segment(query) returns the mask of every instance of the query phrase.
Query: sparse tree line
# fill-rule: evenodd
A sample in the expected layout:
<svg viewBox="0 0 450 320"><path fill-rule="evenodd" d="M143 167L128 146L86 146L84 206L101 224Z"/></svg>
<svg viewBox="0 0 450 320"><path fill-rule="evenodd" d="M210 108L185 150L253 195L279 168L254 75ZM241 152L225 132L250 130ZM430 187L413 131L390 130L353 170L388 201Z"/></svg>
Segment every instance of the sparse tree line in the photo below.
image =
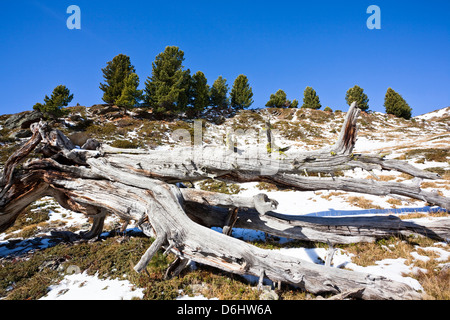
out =
<svg viewBox="0 0 450 320"><path fill-rule="evenodd" d="M385 106L386 113L407 119L411 119L411 108L403 98L403 97L391 88L388 88L385 98L384 106ZM359 108L363 111L369 111L369 100L363 89L357 85L355 85L346 92L345 100L349 106L356 101ZM270 99L266 104L265 107L290 108L296 108L299 106L299 102L295 99L291 102L287 97L286 93L280 89L275 94L271 94ZM308 86L304 91L303 103L300 108L306 108L318 110L322 108L319 97L314 89ZM332 111L332 109L327 106L323 111Z"/></svg>
<svg viewBox="0 0 450 320"><path fill-rule="evenodd" d="M139 77L135 74L135 69L128 56L120 54L107 64L103 71L105 83L100 84L100 89L104 92L103 99L106 103L114 104L126 110L138 106L151 109L153 113L160 115L172 115L184 112L189 118L197 117L210 106L222 110L230 107L234 110L247 109L253 102L253 93L246 76L241 74L235 80L229 96L228 94L229 88L225 78L219 75L210 88L204 73L199 71L191 75L190 69L185 69L183 65L184 57L184 52L175 46L168 46L163 52L157 55L152 65L152 74L146 79L144 90L139 90Z"/></svg>
<svg viewBox="0 0 450 320"><path fill-rule="evenodd" d="M247 76L241 74L235 80L230 92L227 80L220 75L210 87L204 72L198 71L192 75L190 69L185 69L183 65L184 59L184 52L175 46L167 46L164 51L157 55L152 64L152 74L146 79L144 89L139 90L140 80L129 57L123 54L119 54L102 69L104 82L100 84L100 88L103 92L103 101L120 107L125 113L133 108L138 107L150 110L156 115L167 116L185 113L188 118L198 118L208 107L218 111L230 110L235 111L249 108L253 103L253 93ZM318 110L322 108L319 97L315 90L308 86L304 91L303 103L300 107L298 100L289 101L285 92L281 89L271 95L265 106L279 108L306 108ZM63 108L72 101L73 96L67 87L60 85L54 89L50 98L45 95L44 104L38 103L33 107L51 118L57 118L64 115ZM390 88L386 92L384 105L386 113L407 119L411 118L411 108L399 93ZM364 111L369 111L369 100L363 89L356 85L347 91L345 98L348 105L355 101L360 109ZM332 111L330 107L325 107L323 111Z"/></svg>

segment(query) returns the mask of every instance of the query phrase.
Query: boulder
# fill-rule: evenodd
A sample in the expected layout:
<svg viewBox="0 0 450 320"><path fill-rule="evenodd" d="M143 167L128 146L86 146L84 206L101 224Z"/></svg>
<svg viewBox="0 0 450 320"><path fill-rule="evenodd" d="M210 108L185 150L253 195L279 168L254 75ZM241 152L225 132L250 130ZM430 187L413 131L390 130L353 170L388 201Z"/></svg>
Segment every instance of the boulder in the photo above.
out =
<svg viewBox="0 0 450 320"><path fill-rule="evenodd" d="M23 138L27 138L32 136L32 133L30 129L22 129L16 132L13 132L9 137L14 139Z"/></svg>
<svg viewBox="0 0 450 320"><path fill-rule="evenodd" d="M28 111L13 115L6 120L4 126L6 128L10 130L17 128L26 129L28 129L32 123L39 122L42 117L43 119L43 115L41 112L37 111Z"/></svg>

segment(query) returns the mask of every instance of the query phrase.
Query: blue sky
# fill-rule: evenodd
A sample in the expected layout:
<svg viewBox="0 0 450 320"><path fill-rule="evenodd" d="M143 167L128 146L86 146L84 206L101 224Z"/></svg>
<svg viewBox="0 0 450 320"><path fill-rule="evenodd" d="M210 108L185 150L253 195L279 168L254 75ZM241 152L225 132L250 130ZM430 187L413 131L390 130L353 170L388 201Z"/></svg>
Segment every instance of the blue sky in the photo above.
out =
<svg viewBox="0 0 450 320"><path fill-rule="evenodd" d="M450 0L410 1L363 1L268 1L232 0L148 1L26 0L10 1L2 0L0 8L0 97L0 114L13 113L30 110L59 84L65 84L74 95L73 103L89 106L102 102L99 83L103 81L101 69L118 53L129 55L141 80L141 89L151 72L151 62L168 45L178 45L185 53L184 66L193 72L204 71L210 85L220 75L226 78L230 87L239 74L247 74L254 93L254 107L263 107L271 94L282 88L287 93L288 99L302 101L304 88L311 85L317 92L324 107L346 111L345 92L356 84L362 87L370 99L369 104L371 110L384 112L383 102L387 88L391 87L402 95L413 109L413 116L450 106ZM369 30L366 25L368 6L375 4L381 8L381 30ZM81 10L81 30L70 30L66 27L67 9L71 5L78 5Z"/></svg>

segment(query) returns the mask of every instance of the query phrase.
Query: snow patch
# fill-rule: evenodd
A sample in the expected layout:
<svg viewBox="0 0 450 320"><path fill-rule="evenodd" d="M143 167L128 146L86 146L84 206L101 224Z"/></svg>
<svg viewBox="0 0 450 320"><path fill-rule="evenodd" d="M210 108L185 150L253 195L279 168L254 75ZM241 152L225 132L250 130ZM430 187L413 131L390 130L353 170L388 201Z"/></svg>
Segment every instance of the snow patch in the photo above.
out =
<svg viewBox="0 0 450 320"><path fill-rule="evenodd" d="M49 292L39 300L130 300L134 298L142 299L144 295L143 290L145 289L137 288L127 280L107 279L100 279L96 273L93 277L89 275L85 272L76 274L66 275L62 281L58 285L53 285L48 288Z"/></svg>

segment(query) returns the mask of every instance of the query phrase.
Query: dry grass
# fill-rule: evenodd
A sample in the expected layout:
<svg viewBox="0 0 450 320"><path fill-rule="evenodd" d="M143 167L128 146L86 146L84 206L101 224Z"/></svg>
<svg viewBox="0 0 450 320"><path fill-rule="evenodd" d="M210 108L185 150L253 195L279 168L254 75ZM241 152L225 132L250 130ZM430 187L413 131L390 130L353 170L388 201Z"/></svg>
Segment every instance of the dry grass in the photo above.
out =
<svg viewBox="0 0 450 320"><path fill-rule="evenodd" d="M353 206L354 206L365 209L382 209L380 206L376 205L374 205L372 201L361 196L360 197L356 196L351 196L347 198L346 201Z"/></svg>
<svg viewBox="0 0 450 320"><path fill-rule="evenodd" d="M269 183L263 182L259 182L256 186L257 189L260 190L269 192L274 191L279 191L279 189L276 185Z"/></svg>
<svg viewBox="0 0 450 320"><path fill-rule="evenodd" d="M330 201L331 197L335 197L343 195L345 195L345 193L341 192L330 192L326 195L321 195L321 198L325 199L329 201Z"/></svg>
<svg viewBox="0 0 450 320"><path fill-rule="evenodd" d="M379 261L386 259L396 259L400 258L405 259L404 263L412 268L415 267L420 268L418 272L403 275L413 277L420 283L424 290L423 298L430 300L450 300L450 269L443 269L441 265L450 262L450 258L445 261L439 261L440 256L436 251L430 250L425 250L419 247L436 247L435 241L424 237L410 237L403 239L394 237L384 240L380 240L374 243L364 243L342 246L345 251L354 255L351 262L364 267L374 265ZM416 252L420 255L430 258L428 261L416 260L410 253Z"/></svg>
<svg viewBox="0 0 450 320"><path fill-rule="evenodd" d="M424 299L429 300L450 300L450 269L443 270L437 269L430 265L426 268L426 272L419 271L415 276L415 277L421 284L425 291Z"/></svg>
<svg viewBox="0 0 450 320"><path fill-rule="evenodd" d="M391 204L392 209L393 208L397 208L397 206L401 206L402 205L402 201L399 199L391 198L386 201L386 202L390 204Z"/></svg>
<svg viewBox="0 0 450 320"><path fill-rule="evenodd" d="M434 182L424 182L421 184L421 188L438 188L441 186L439 186Z"/></svg>
<svg viewBox="0 0 450 320"><path fill-rule="evenodd" d="M400 178L404 180L411 180L415 177L406 173L402 173L399 175L399 179Z"/></svg>
<svg viewBox="0 0 450 320"><path fill-rule="evenodd" d="M450 149L448 148L444 149L430 148L426 148L422 149L416 149L410 150L406 152L406 158L409 159L416 157L423 157L426 161L447 162L449 157L450 157Z"/></svg>
<svg viewBox="0 0 450 320"><path fill-rule="evenodd" d="M449 215L449 214L443 211L437 211L439 212L420 213L411 213L399 215L399 218L403 220L412 219L422 218L429 217L448 217Z"/></svg>
<svg viewBox="0 0 450 320"><path fill-rule="evenodd" d="M392 259L403 258L412 263L413 257L409 254L415 249L412 245L405 241L401 241L396 238L391 238L387 240L381 240L374 243L359 243L345 247L345 251L346 251L354 255L352 258L352 262L358 265L365 267L372 265L376 265L376 262L384 259ZM395 250L392 248L395 247Z"/></svg>
<svg viewBox="0 0 450 320"><path fill-rule="evenodd" d="M380 175L375 178L374 176L370 175L369 175L365 178L368 179L377 180L386 182L394 180L398 179L397 178L397 176L391 175Z"/></svg>

